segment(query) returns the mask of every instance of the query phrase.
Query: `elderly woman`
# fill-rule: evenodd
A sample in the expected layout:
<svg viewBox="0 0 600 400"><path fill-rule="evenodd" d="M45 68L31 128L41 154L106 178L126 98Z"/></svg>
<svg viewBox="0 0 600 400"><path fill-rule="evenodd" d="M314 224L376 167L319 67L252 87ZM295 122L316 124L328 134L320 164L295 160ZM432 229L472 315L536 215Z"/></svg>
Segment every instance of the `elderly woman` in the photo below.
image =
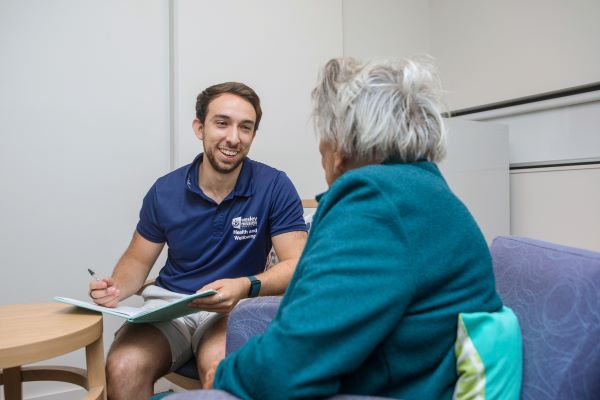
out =
<svg viewBox="0 0 600 400"><path fill-rule="evenodd" d="M452 399L457 381L457 357L455 349L459 313L500 312L503 304L496 292L490 254L479 228L464 204L452 193L435 163L444 157L444 128L438 105L438 91L435 76L430 68L410 61L361 64L352 59L334 59L327 63L313 92L314 118L328 191L318 197L319 205L305 249L284 297L278 314L264 334L249 341L244 347L221 362L214 377L214 386L243 398L270 399L327 397L337 393L374 395L410 399Z"/></svg>

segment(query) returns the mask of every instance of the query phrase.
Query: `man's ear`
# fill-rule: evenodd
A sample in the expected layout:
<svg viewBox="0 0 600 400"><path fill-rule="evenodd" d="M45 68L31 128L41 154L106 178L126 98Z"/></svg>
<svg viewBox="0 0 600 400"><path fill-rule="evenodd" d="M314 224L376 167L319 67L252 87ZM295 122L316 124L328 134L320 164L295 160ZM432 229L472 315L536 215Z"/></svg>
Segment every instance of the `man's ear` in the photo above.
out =
<svg viewBox="0 0 600 400"><path fill-rule="evenodd" d="M193 129L197 138L202 141L203 139L203 133L204 135L203 129L204 127L202 122L197 118L196 117L193 121L192 126Z"/></svg>

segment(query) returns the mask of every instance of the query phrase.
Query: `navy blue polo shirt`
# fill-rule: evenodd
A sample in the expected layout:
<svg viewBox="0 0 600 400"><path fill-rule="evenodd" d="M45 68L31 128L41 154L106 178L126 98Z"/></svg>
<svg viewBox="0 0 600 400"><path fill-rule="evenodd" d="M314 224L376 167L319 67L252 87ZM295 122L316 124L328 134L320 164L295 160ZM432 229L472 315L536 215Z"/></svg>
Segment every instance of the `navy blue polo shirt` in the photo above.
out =
<svg viewBox="0 0 600 400"><path fill-rule="evenodd" d="M287 232L307 230L303 217L303 209L297 192L285 173L245 157L236 185L232 192L219 204L204 194L198 186L198 167L204 158L201 153L193 162L158 179L144 198L136 231L149 241L168 244L168 257L156 281L157 285L175 292L188 294L196 291L206 284L219 279L254 275L264 270L272 244L271 237Z"/></svg>

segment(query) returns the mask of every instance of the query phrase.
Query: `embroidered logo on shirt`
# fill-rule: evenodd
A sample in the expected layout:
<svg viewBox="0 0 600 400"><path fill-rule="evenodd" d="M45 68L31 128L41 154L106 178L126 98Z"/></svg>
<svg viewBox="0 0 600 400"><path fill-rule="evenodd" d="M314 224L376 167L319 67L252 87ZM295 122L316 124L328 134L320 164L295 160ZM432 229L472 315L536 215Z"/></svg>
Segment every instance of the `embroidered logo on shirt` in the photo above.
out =
<svg viewBox="0 0 600 400"><path fill-rule="evenodd" d="M253 239L256 237L257 229L257 217L237 217L232 219L232 225L234 229L233 234L235 240L242 240Z"/></svg>

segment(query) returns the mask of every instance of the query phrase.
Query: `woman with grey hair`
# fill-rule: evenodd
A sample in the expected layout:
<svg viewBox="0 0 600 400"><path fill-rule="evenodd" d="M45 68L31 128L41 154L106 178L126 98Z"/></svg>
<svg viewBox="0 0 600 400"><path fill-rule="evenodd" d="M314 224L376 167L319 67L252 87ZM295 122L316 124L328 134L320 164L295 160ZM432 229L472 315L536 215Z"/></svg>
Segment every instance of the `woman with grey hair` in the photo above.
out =
<svg viewBox="0 0 600 400"><path fill-rule="evenodd" d="M262 336L254 338L238 351L221 362L215 374L214 385L242 398L269 399L326 397L339 393L373 395L407 399L451 399L457 388L458 397L477 385L457 383L461 369L455 346L460 328L459 315L507 313L495 289L491 259L487 245L475 221L461 201L452 193L435 164L444 156L444 126L438 105L439 90L433 68L410 61L362 64L352 59L334 59L327 63L313 92L314 118L328 191L318 197L319 204L304 251L275 318ZM510 376L497 384L502 386L500 398L518 398L521 370L505 368ZM510 321L508 343L520 347L518 324L513 314L503 321Z"/></svg>

